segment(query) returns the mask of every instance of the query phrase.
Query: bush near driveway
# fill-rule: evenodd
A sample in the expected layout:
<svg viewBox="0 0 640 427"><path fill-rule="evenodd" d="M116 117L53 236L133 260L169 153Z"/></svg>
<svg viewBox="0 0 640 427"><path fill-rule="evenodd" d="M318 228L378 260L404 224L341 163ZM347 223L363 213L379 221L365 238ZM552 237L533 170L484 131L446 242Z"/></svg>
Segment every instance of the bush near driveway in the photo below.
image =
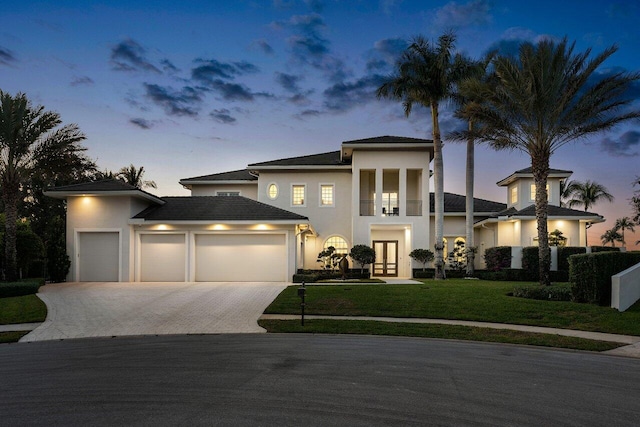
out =
<svg viewBox="0 0 640 427"><path fill-rule="evenodd" d="M29 279L16 282L0 282L0 298L20 296L33 294L37 293L39 288L44 285L44 279Z"/></svg>
<svg viewBox="0 0 640 427"><path fill-rule="evenodd" d="M570 270L570 281L572 284L572 290L574 301L581 302L595 303L605 306L611 306L611 276L615 275L640 262L640 253L634 252L616 252L603 252L573 256L569 258Z"/></svg>

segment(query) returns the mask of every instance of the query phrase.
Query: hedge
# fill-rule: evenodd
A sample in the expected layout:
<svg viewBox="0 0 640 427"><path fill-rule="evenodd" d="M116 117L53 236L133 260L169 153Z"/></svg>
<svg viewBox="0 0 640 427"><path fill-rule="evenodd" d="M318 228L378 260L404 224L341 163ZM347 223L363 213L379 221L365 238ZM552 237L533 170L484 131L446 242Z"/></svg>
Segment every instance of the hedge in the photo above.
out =
<svg viewBox="0 0 640 427"><path fill-rule="evenodd" d="M572 284L572 291L573 297L576 302L581 302L596 303L603 306L610 306L611 302L611 276L615 275L640 262L640 253L632 252L614 252L609 251L605 252L571 256L569 260L570 268L570 281Z"/></svg>
<svg viewBox="0 0 640 427"><path fill-rule="evenodd" d="M569 270L569 258L571 255L582 254L586 253L586 247L564 247L560 246L557 251L558 261L558 270L568 272Z"/></svg>
<svg viewBox="0 0 640 427"><path fill-rule="evenodd" d="M606 252L619 252L621 248L616 247L600 246L591 246L591 253Z"/></svg>
<svg viewBox="0 0 640 427"><path fill-rule="evenodd" d="M342 279L342 275L340 272L327 270L303 270L299 269L297 273L293 275L292 283L300 283L304 281L306 283L312 283L321 280ZM346 275L346 279L366 279L370 278L370 272L366 270L361 273L359 269L351 269Z"/></svg>
<svg viewBox="0 0 640 427"><path fill-rule="evenodd" d="M511 251L511 246L502 246L490 248L485 251L484 257L486 265L487 270L495 271L499 271L510 267L511 265L512 254Z"/></svg>
<svg viewBox="0 0 640 427"><path fill-rule="evenodd" d="M538 285L522 285L514 287L513 296L517 297L540 300L557 301L571 301L572 298L571 287L567 285L542 286Z"/></svg>
<svg viewBox="0 0 640 427"><path fill-rule="evenodd" d="M31 279L18 282L12 282L0 283L0 298L21 296L33 294L37 293L39 288L44 284L44 279Z"/></svg>

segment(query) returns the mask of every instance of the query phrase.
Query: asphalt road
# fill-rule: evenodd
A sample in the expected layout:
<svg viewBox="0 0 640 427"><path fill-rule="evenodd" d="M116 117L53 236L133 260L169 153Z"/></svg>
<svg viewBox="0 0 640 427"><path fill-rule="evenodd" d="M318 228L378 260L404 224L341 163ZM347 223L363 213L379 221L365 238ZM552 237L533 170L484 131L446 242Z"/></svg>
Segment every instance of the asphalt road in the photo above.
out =
<svg viewBox="0 0 640 427"><path fill-rule="evenodd" d="M637 426L640 421L640 360L587 353L494 344L388 337L305 335L240 334L236 335L158 336L54 341L0 345L0 425L16 426L23 425L252 425L281 426L346 425L353 426L392 425L480 425L495 426L596 425Z"/></svg>

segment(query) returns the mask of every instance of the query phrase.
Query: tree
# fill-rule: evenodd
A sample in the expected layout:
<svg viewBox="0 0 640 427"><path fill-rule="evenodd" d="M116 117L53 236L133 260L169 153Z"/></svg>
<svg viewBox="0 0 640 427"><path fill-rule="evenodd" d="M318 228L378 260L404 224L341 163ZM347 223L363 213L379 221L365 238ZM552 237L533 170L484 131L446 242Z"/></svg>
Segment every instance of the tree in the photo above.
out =
<svg viewBox="0 0 640 427"><path fill-rule="evenodd" d="M571 198L568 202L568 207L580 206L584 207L584 211L586 212L590 209L599 201L603 199L613 203L614 198L604 186L593 181L588 180L584 182L576 181L572 184ZM591 227L591 223L587 222L585 225L585 246L588 246L588 243L586 230Z"/></svg>
<svg viewBox="0 0 640 427"><path fill-rule="evenodd" d="M636 190L633 197L632 197L630 202L635 216L631 219L638 225L640 225L640 190ZM640 186L640 177L636 177L636 180L633 185L636 186L636 185ZM637 241L636 244L640 244Z"/></svg>
<svg viewBox="0 0 640 427"><path fill-rule="evenodd" d="M552 246L565 246L567 239L567 238L563 236L563 232L557 229L549 233L549 245Z"/></svg>
<svg viewBox="0 0 640 427"><path fill-rule="evenodd" d="M353 246L349 254L349 255L356 263L360 264L361 273L362 273L364 265L370 264L375 261L375 250L367 245L359 244Z"/></svg>
<svg viewBox="0 0 640 427"><path fill-rule="evenodd" d="M614 248L615 246L615 242L618 241L622 242L622 235L614 228L609 230L608 230L601 236L602 244L606 246L607 243L611 243Z"/></svg>
<svg viewBox="0 0 640 427"><path fill-rule="evenodd" d="M625 236L625 230L628 230L632 232L635 232L634 224L629 217L617 218L614 229L617 231L621 231L622 243L623 247L626 245Z"/></svg>
<svg viewBox="0 0 640 427"><path fill-rule="evenodd" d="M28 183L35 172L40 160L57 153L83 150L78 143L86 138L74 123L60 127L61 121L58 113L45 110L43 106L33 107L24 93L13 95L0 91L0 166L0 181L6 217L5 226L5 279L13 282L17 277L16 238L16 223L22 188Z"/></svg>
<svg viewBox="0 0 640 427"><path fill-rule="evenodd" d="M576 188L577 181L569 180L565 179L565 180L560 181L560 207L568 207L568 200L571 200L572 195Z"/></svg>
<svg viewBox="0 0 640 427"><path fill-rule="evenodd" d="M444 279L444 251L443 237L444 201L442 144L439 122L439 103L450 99L457 83L467 76L471 67L471 61L460 54L453 54L456 36L452 33L447 33L439 37L436 44L431 43L421 36L416 37L402 55L396 65L396 73L388 78L377 90L377 98L389 98L403 101L405 116L409 116L415 103L431 110L432 134L434 146L433 168L434 172L435 254L435 279Z"/></svg>
<svg viewBox="0 0 640 427"><path fill-rule="evenodd" d="M152 181L143 179L144 173L144 167L136 168L132 163L129 166L121 168L116 175L117 178L135 187L140 189L147 188L157 188L156 182Z"/></svg>
<svg viewBox="0 0 640 427"><path fill-rule="evenodd" d="M614 45L590 60L591 49L581 53L574 53L575 43L569 44L566 38L558 43L546 39L536 44L523 43L520 47L518 56L499 55L492 62L494 79L492 86L478 82L472 90L483 102L472 105L464 113L468 117L479 123L478 138L496 149L521 150L530 156L533 176L536 187L535 208L539 246L539 256L540 284L550 285L550 257L547 224L548 213L547 182L551 154L564 145L592 134L608 130L617 124L640 117L640 111L624 110L633 100L624 97L632 83L640 79L640 74L620 72L601 78L594 74L598 67L618 49ZM592 79L599 79L594 85Z"/></svg>
<svg viewBox="0 0 640 427"><path fill-rule="evenodd" d="M425 269L427 262L433 261L434 257L434 253L427 249L414 249L409 253L409 257L410 257L423 265L423 272Z"/></svg>

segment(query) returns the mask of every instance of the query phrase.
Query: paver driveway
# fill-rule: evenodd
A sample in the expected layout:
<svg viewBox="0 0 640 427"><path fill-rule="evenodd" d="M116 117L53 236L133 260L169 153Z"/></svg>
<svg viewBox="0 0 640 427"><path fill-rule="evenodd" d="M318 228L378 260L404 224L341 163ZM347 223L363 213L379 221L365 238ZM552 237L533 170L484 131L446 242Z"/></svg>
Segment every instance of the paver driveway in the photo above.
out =
<svg viewBox="0 0 640 427"><path fill-rule="evenodd" d="M38 295L48 306L47 319L43 324L22 338L20 342L74 338L134 335L219 333L248 333L265 332L256 322L264 310L288 284L284 283L257 282L229 283L71 283L47 285L41 288Z"/></svg>

